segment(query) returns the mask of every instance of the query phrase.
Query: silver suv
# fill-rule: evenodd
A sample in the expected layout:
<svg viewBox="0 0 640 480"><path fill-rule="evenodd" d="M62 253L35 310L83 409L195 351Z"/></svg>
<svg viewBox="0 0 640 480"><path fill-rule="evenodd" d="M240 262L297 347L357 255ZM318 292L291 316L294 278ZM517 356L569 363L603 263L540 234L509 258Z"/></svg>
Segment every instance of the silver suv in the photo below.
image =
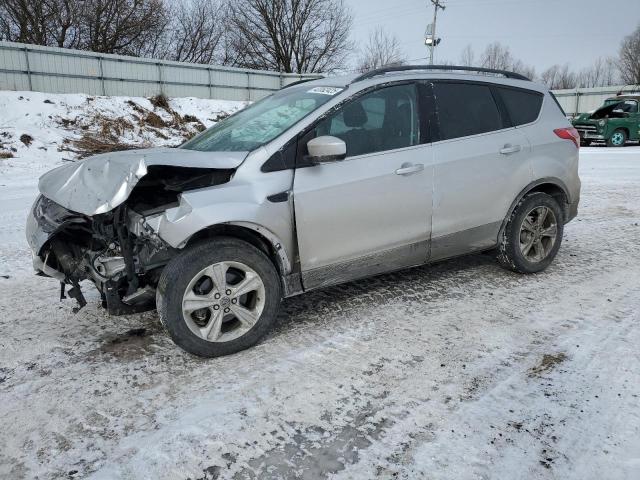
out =
<svg viewBox="0 0 640 480"><path fill-rule="evenodd" d="M555 257L562 241L563 225L576 216L580 192L578 172L579 137L547 88L512 72L461 67L408 66L380 69L357 76L326 78L290 85L213 126L177 149L163 148L104 154L51 170L40 179L40 192L28 220L27 235L37 272L61 281L61 296L69 295L85 306L80 281L90 280L98 287L104 307L112 314L127 314L155 308L174 342L189 352L203 356L226 355L252 346L269 330L277 315L281 299L326 286L479 251L496 249L499 263L517 272L532 273L545 269Z"/></svg>

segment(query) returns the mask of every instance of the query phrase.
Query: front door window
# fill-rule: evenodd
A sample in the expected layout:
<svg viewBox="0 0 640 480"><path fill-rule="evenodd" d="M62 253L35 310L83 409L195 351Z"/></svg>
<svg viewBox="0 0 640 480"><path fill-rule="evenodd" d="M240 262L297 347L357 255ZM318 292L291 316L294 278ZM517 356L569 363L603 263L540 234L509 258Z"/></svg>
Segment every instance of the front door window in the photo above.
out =
<svg viewBox="0 0 640 480"><path fill-rule="evenodd" d="M337 137L345 141L347 148L347 157L362 155L408 147L420 144L420 127L416 96L416 87L412 84L403 84L379 89L361 96L349 102L332 115L320 122L315 130L315 136L328 135Z"/></svg>

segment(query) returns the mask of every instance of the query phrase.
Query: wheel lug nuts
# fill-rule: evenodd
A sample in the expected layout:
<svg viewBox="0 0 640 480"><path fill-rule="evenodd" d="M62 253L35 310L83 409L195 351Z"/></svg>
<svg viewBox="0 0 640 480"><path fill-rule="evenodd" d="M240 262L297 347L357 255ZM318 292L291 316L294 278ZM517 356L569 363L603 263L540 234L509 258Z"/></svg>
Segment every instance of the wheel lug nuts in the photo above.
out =
<svg viewBox="0 0 640 480"><path fill-rule="evenodd" d="M234 298L230 301L234 304L237 303L237 299Z"/></svg>
<svg viewBox="0 0 640 480"><path fill-rule="evenodd" d="M215 299L219 299L220 298L220 294L218 293L217 292L214 296Z"/></svg>
<svg viewBox="0 0 640 480"><path fill-rule="evenodd" d="M224 311L225 313L229 313L230 309L229 308L225 308Z"/></svg>
<svg viewBox="0 0 640 480"><path fill-rule="evenodd" d="M226 290L226 295L231 295L231 290L229 289Z"/></svg>
<svg viewBox="0 0 640 480"><path fill-rule="evenodd" d="M219 305L215 305L213 306L214 310L219 310L220 306Z"/></svg>

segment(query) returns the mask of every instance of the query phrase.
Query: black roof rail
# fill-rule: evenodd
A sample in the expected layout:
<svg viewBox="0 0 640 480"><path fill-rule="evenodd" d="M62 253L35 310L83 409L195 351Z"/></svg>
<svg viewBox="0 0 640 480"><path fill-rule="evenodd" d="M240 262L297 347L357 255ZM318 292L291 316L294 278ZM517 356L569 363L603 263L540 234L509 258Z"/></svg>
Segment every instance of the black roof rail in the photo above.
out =
<svg viewBox="0 0 640 480"><path fill-rule="evenodd" d="M289 87L294 86L311 81L319 79L323 77L314 77L316 78L311 78L303 79L290 83L282 87L280 90L285 89Z"/></svg>
<svg viewBox="0 0 640 480"><path fill-rule="evenodd" d="M350 82L355 83L361 81L380 75L387 73L394 72L421 70L461 71L484 73L488 73L502 75L507 78L520 80L531 81L530 79L523 75L513 72L502 70L478 67L447 65L395 65L371 70L360 75Z"/></svg>

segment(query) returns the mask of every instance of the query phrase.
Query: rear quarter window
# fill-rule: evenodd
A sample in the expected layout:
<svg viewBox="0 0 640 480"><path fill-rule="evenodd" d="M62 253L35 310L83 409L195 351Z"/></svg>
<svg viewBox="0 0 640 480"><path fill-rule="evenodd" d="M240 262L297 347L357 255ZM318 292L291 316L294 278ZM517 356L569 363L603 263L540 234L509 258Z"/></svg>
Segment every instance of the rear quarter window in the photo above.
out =
<svg viewBox="0 0 640 480"><path fill-rule="evenodd" d="M543 98L543 94L538 92L502 87L496 88L500 95L506 108L513 125L516 126L533 122L538 118L542 104Z"/></svg>

